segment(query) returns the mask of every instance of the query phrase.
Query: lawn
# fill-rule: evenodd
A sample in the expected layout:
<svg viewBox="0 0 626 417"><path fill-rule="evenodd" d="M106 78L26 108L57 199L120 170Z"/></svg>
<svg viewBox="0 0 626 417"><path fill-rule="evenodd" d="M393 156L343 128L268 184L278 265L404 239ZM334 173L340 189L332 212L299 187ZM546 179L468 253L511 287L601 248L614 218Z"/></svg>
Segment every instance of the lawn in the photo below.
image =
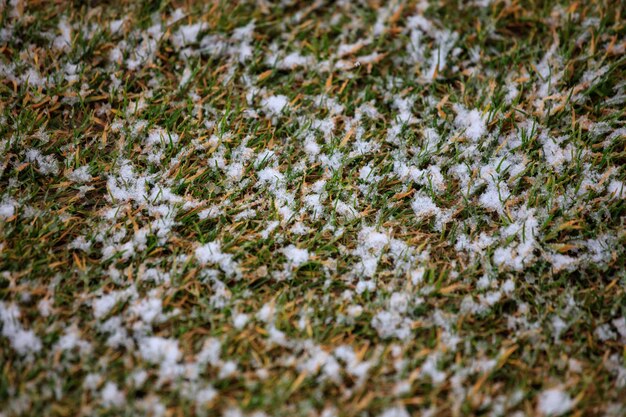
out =
<svg viewBox="0 0 626 417"><path fill-rule="evenodd" d="M626 3L618 1L461 0L225 1L92 1L0 0L0 416L205 416L254 417L563 416L626 416Z"/></svg>

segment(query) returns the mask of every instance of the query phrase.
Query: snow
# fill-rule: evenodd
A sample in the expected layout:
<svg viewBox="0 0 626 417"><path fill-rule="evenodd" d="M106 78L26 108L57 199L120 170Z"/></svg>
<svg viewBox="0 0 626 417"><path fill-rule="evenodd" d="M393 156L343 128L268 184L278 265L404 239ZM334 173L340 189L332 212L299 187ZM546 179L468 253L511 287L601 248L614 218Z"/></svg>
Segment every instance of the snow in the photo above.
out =
<svg viewBox="0 0 626 417"><path fill-rule="evenodd" d="M439 212L439 208L434 204L433 200L429 196L423 195L416 195L411 204L414 212L418 219L424 219L434 215Z"/></svg>
<svg viewBox="0 0 626 417"><path fill-rule="evenodd" d="M145 141L147 145L155 146L156 145L172 143L174 144L178 142L179 138L179 135L175 133L169 132L161 128L151 129Z"/></svg>
<svg viewBox="0 0 626 417"><path fill-rule="evenodd" d="M476 109L468 110L460 105L455 105L454 108L457 114L454 122L456 127L460 129L466 137L475 142L479 140L486 132L486 123L481 113Z"/></svg>
<svg viewBox="0 0 626 417"><path fill-rule="evenodd" d="M88 251L91 247L91 243L86 240L84 236L80 236L76 238L67 246L71 249L75 249L83 251Z"/></svg>
<svg viewBox="0 0 626 417"><path fill-rule="evenodd" d="M437 31L435 35L436 45L434 46L430 60L429 68L425 71L424 78L428 81L433 80L437 74L446 68L448 56L455 44L458 38L458 33L444 30L442 31Z"/></svg>
<svg viewBox="0 0 626 417"><path fill-rule="evenodd" d="M574 402L568 394L559 388L553 388L544 391L539 394L537 410L545 416L560 416L566 413L572 409L574 405Z"/></svg>
<svg viewBox="0 0 626 417"><path fill-rule="evenodd" d="M66 176L72 181L79 183L83 183L91 181L92 177L89 172L89 165L84 165L74 170Z"/></svg>
<svg viewBox="0 0 626 417"><path fill-rule="evenodd" d="M179 348L178 340L171 339L155 336L143 338L139 341L139 353L142 359L147 362L155 365L159 365L159 373L160 379L166 381L174 379L184 372L184 368L178 362L182 357L182 353Z"/></svg>
<svg viewBox="0 0 626 417"><path fill-rule="evenodd" d="M70 351L77 347L79 348L81 354L86 354L90 353L91 349L91 344L80 337L80 334L76 326L71 326L65 330L64 334L61 336L56 344L54 349L58 351Z"/></svg>
<svg viewBox="0 0 626 417"><path fill-rule="evenodd" d="M189 67L185 67L185 68L178 84L182 87L186 86L191 79L192 75L192 71Z"/></svg>
<svg viewBox="0 0 626 417"><path fill-rule="evenodd" d="M379 417L410 417L410 415L404 407L400 406L395 406L397 407L388 408L384 411L377 416Z"/></svg>
<svg viewBox="0 0 626 417"><path fill-rule="evenodd" d="M544 133L540 137L542 144L544 155L548 163L558 172L562 171L564 164L572 160L573 148L571 144L567 144L565 148L561 148L561 144L566 140L566 137L557 138L553 138Z"/></svg>
<svg viewBox="0 0 626 417"><path fill-rule="evenodd" d="M61 33L54 39L53 47L58 50L68 51L70 49L72 42L72 30L66 18L59 19L58 27L58 31Z"/></svg>
<svg viewBox="0 0 626 417"><path fill-rule="evenodd" d="M570 271L574 270L578 262L577 259L566 255L558 254L554 254L550 256L553 268L555 272L560 272L558 271L566 270Z"/></svg>
<svg viewBox="0 0 626 417"><path fill-rule="evenodd" d="M282 111L286 108L289 102L288 98L283 95L275 95L266 98L262 100L261 105L266 111L269 115L273 115L275 116L280 115Z"/></svg>
<svg viewBox="0 0 626 417"><path fill-rule="evenodd" d="M47 299L42 299L38 302L37 306L38 310L42 317L49 317L52 312L53 306L51 300Z"/></svg>
<svg viewBox="0 0 626 417"><path fill-rule="evenodd" d="M352 317L358 317L362 314L363 310L363 307L359 305L350 305L346 310L347 314Z"/></svg>
<svg viewBox="0 0 626 417"><path fill-rule="evenodd" d="M479 201L483 207L500 213L504 211L503 199L505 201L509 194L503 184L502 189L498 186L490 184L484 192L480 195Z"/></svg>
<svg viewBox="0 0 626 417"><path fill-rule="evenodd" d="M265 168L257 172L258 177L260 182L269 184L274 187L277 187L279 183L283 181L284 177L282 173L275 168Z"/></svg>
<svg viewBox="0 0 626 417"><path fill-rule="evenodd" d="M42 350L42 343L32 330L25 330L22 326L19 320L20 316L19 308L14 304L10 304L0 301L0 321L2 324L2 336L9 339L12 348L21 356L29 356Z"/></svg>
<svg viewBox="0 0 626 417"><path fill-rule="evenodd" d="M218 378L223 379L228 378L236 374L237 372L237 365L235 362L231 361L226 361L228 362L223 363L221 367L220 371L218 375Z"/></svg>
<svg viewBox="0 0 626 417"><path fill-rule="evenodd" d="M179 49L194 43L197 41L200 33L208 29L208 25L204 22L200 22L194 24L188 25L184 25L180 26L178 30L172 35L171 39L173 44Z"/></svg>
<svg viewBox="0 0 626 417"><path fill-rule="evenodd" d="M282 249L282 251L289 263L295 267L297 267L307 262L310 256L308 251L305 249L300 249L296 247L296 246L292 244Z"/></svg>
<svg viewBox="0 0 626 417"><path fill-rule="evenodd" d="M133 167L130 162L126 160L121 160L119 170L117 175L109 175L107 182L107 186L111 195L114 200L125 201L134 201L138 203L146 201L147 191L146 193L147 177L136 175Z"/></svg>
<svg viewBox="0 0 626 417"><path fill-rule="evenodd" d="M118 20L114 20L109 23L109 29L111 33L115 34L120 31L125 21L125 19L116 19Z"/></svg>
<svg viewBox="0 0 626 417"><path fill-rule="evenodd" d="M129 294L127 292L115 291L108 294L100 296L100 297L92 301L92 305L95 319L99 319L107 315L116 304L128 298Z"/></svg>
<svg viewBox="0 0 626 417"><path fill-rule="evenodd" d="M242 329L247 323L249 319L248 315L247 314L239 313L240 314L236 314L233 318L233 325L238 329Z"/></svg>
<svg viewBox="0 0 626 417"><path fill-rule="evenodd" d="M444 382L446 378L446 373L439 370L437 364L439 359L437 354L431 354L424 363L421 368L421 372L425 375L429 377L432 382L436 385L440 384Z"/></svg>
<svg viewBox="0 0 626 417"><path fill-rule="evenodd" d="M135 315L141 318L144 323L150 324L154 322L158 322L164 319L162 312L162 300L159 298L147 298L138 301L130 307L130 312Z"/></svg>
<svg viewBox="0 0 626 417"><path fill-rule="evenodd" d="M15 209L17 205L17 202L11 198L3 197L2 201L0 204L0 218L5 220L10 218L14 216L15 212Z"/></svg>
<svg viewBox="0 0 626 417"><path fill-rule="evenodd" d="M107 382L103 388L101 392L101 399L103 407L122 407L126 401L124 393L120 391L116 384L112 382Z"/></svg>
<svg viewBox="0 0 626 417"><path fill-rule="evenodd" d="M515 284L513 280L509 278L509 279L505 281L502 287L502 290L507 294L512 294L515 288Z"/></svg>
<svg viewBox="0 0 626 417"><path fill-rule="evenodd" d="M291 70L299 67L303 67L312 65L313 61L312 57L308 56L304 56L297 52L292 52L284 57L282 60L278 61L277 67L281 69L287 69Z"/></svg>
<svg viewBox="0 0 626 417"><path fill-rule="evenodd" d="M609 184L607 188L607 191L610 196L615 199L626 199L626 187L625 187L623 182L616 180L612 180Z"/></svg>
<svg viewBox="0 0 626 417"><path fill-rule="evenodd" d="M214 366L218 366L221 362L220 357L221 349L222 347L220 341L214 338L209 338L204 341L202 349L196 356L196 363L199 365L203 365L210 364Z"/></svg>
<svg viewBox="0 0 626 417"><path fill-rule="evenodd" d="M239 181L243 176L244 172L244 168L243 164L239 163L233 163L227 167L226 174L232 181Z"/></svg>
<svg viewBox="0 0 626 417"><path fill-rule="evenodd" d="M425 272L426 272L424 268L419 268L414 270L410 272L411 281L413 285L417 285L423 282Z"/></svg>
<svg viewBox="0 0 626 417"><path fill-rule="evenodd" d="M198 216L200 220L208 219L212 219L218 217L221 213L220 208L216 206L213 206L206 209L199 212L198 211Z"/></svg>
<svg viewBox="0 0 626 417"><path fill-rule="evenodd" d="M195 399L198 404L204 404L208 403L212 401L216 398L217 394L217 392L214 388L210 387L206 387L198 391L195 395Z"/></svg>
<svg viewBox="0 0 626 417"><path fill-rule="evenodd" d="M274 317L275 309L274 305L271 303L267 303L263 305L263 307L256 313L256 317L260 320L267 322L271 321Z"/></svg>
<svg viewBox="0 0 626 417"><path fill-rule="evenodd" d="M272 221L267 223L267 227L261 232L261 236L263 239L267 239L274 230L280 225L280 221Z"/></svg>
<svg viewBox="0 0 626 417"><path fill-rule="evenodd" d="M371 324L373 328L377 331L380 337L384 339L395 338L403 340L408 340L412 333L411 327L412 321L396 311L390 311L382 310L373 317Z"/></svg>
<svg viewBox="0 0 626 417"><path fill-rule="evenodd" d="M237 265L232 254L223 253L221 247L221 243L217 241L214 241L198 247L195 251L196 257L201 264L217 264L223 272L230 276L235 274L237 269Z"/></svg>
<svg viewBox="0 0 626 417"><path fill-rule="evenodd" d="M26 152L26 160L30 162L37 162L38 167L40 171L43 175L57 174L59 169L58 167L58 163L53 155L49 155L45 156L37 149L31 149Z"/></svg>

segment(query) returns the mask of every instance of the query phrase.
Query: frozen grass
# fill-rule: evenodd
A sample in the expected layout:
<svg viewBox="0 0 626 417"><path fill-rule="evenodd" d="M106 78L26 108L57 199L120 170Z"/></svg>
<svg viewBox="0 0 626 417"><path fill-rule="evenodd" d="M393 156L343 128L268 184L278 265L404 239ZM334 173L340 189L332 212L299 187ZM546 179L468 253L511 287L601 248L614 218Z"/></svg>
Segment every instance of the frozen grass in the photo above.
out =
<svg viewBox="0 0 626 417"><path fill-rule="evenodd" d="M1 1L0 21L0 415L154 415L299 416L622 415L626 414L625 182L626 32L623 3L606 1L554 2L523 1L403 2L159 2L79 3Z"/></svg>

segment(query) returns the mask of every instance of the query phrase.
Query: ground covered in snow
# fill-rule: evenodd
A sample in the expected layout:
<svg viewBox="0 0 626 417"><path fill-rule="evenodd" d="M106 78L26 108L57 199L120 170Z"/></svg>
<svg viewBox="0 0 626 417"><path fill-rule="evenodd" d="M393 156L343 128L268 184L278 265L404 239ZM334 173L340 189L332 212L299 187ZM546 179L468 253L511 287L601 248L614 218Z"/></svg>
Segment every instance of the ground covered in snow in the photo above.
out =
<svg viewBox="0 0 626 417"><path fill-rule="evenodd" d="M0 416L55 416L364 416L381 417L486 415L493 416L626 415L626 122L626 10L620 1L381 1L99 2L0 1Z"/></svg>

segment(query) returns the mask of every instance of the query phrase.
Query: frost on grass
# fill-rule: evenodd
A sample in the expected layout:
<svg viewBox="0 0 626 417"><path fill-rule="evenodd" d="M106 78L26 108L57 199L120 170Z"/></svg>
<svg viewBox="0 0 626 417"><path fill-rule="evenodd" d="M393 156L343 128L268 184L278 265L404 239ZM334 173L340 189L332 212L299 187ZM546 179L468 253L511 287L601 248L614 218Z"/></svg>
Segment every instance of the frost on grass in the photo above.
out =
<svg viewBox="0 0 626 417"><path fill-rule="evenodd" d="M131 2L115 7L0 1L0 350L3 361L2 415L92 414L165 415L341 415L355 412L371 416L474 414L505 415L626 414L619 392L626 385L624 293L624 212L625 196L623 105L626 101L623 60L626 50L620 15L605 4L587 1L536 8L527 2L286 2L164 4L157 8Z"/></svg>

